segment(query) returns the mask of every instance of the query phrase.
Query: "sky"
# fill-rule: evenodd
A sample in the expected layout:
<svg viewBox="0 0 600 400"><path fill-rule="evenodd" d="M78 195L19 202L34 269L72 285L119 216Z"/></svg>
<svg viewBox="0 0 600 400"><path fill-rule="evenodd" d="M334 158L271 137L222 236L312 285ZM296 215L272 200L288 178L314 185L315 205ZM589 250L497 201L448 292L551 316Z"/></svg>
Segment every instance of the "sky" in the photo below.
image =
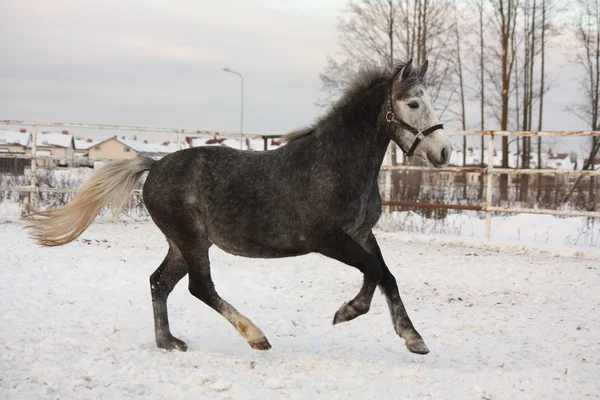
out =
<svg viewBox="0 0 600 400"><path fill-rule="evenodd" d="M141 125L236 132L240 129L241 80L238 76L222 71L225 66L244 76L244 131L267 134L281 134L311 123L326 111L314 104L323 96L319 76L326 64L326 57L337 52L337 19L347 0L262 1L150 0L2 0L0 6L0 119ZM550 49L548 73L554 83L547 97L544 128L548 130L585 130L585 125L563 109L578 96L575 78L577 74L560 44ZM471 103L469 110L476 130L477 104ZM457 129L458 123L450 122L446 128Z"/></svg>

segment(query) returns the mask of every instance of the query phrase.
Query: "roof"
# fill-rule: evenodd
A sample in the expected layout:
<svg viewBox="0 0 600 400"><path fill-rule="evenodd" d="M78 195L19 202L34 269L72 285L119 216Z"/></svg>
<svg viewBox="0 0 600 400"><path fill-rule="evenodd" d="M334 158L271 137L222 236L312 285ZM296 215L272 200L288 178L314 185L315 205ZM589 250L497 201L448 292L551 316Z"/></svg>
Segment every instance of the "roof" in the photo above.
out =
<svg viewBox="0 0 600 400"><path fill-rule="evenodd" d="M181 141L181 147L179 147L176 141L166 141L164 142L160 142L144 143L144 147L145 146L150 149L150 152L157 153L166 153L164 154L172 153L181 149L189 147L185 141Z"/></svg>
<svg viewBox="0 0 600 400"><path fill-rule="evenodd" d="M132 139L124 138L113 138L128 147L139 153L148 153L153 152L151 148L146 144Z"/></svg>
<svg viewBox="0 0 600 400"><path fill-rule="evenodd" d="M65 134L58 132L46 132L42 133L37 133L36 146L50 146L66 148L70 148L73 138L73 134Z"/></svg>
<svg viewBox="0 0 600 400"><path fill-rule="evenodd" d="M30 133L24 133L17 131L10 131L0 130L0 144L6 144L19 145L27 147L30 143Z"/></svg>
<svg viewBox="0 0 600 400"><path fill-rule="evenodd" d="M174 152L179 150L178 146L176 142L159 142L149 143L123 137L112 137L102 141L91 144L88 148L92 146L97 146L102 144L111 140L115 140L124 145L130 148L138 153L161 153L166 154ZM183 141L180 148L186 148L187 144Z"/></svg>
<svg viewBox="0 0 600 400"><path fill-rule="evenodd" d="M550 159L561 159L561 160L565 159L569 157L569 154L565 153L558 153L560 154L555 154L551 156L550 155Z"/></svg>
<svg viewBox="0 0 600 400"><path fill-rule="evenodd" d="M240 139L237 137L218 137L188 137L188 142L190 147L209 146L224 146L236 149L240 149ZM245 150L255 150L260 151L264 150L265 140L262 137L258 138L243 138L242 148ZM267 149L273 149L278 147L283 144L280 139L281 135L272 135L272 137L267 140Z"/></svg>
<svg viewBox="0 0 600 400"><path fill-rule="evenodd" d="M79 137L74 139L74 149L77 150L86 150L98 144L99 142L91 140L92 139L84 139Z"/></svg>

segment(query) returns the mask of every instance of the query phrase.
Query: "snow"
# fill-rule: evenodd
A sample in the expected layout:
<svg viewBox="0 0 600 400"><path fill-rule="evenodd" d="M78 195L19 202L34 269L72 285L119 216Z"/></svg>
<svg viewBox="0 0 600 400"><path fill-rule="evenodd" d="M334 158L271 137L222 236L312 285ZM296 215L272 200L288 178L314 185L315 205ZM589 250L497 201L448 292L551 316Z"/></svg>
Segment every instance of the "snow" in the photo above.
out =
<svg viewBox="0 0 600 400"><path fill-rule="evenodd" d="M148 153L152 152L152 148L146 143L142 143L142 142L136 140L123 137L121 138L116 138L116 140L120 142L122 144L131 148L137 152L140 153Z"/></svg>
<svg viewBox="0 0 600 400"><path fill-rule="evenodd" d="M211 248L212 273L219 293L264 330L274 348L266 352L253 351L225 320L187 292L185 278L168 299L172 332L190 346L187 353L163 351L155 347L148 278L167 252L164 237L150 221L130 221L116 223L96 222L75 242L59 248L40 248L28 239L20 221L0 223L4 261L0 273L0 397L25 399L50 398L111 398L304 399L313 398L334 399L445 398L458 399L579 398L600 396L600 345L597 332L600 326L599 259L592 255L565 257L535 247L428 239L418 234L376 233L388 265L396 277L409 314L432 352L422 357L408 352L393 331L384 298L377 292L369 313L343 325L330 325L335 311L358 292L362 279L358 271L318 255L273 260L245 259Z"/></svg>
<svg viewBox="0 0 600 400"><path fill-rule="evenodd" d="M0 130L0 144L5 144L20 145L25 147L29 145L30 139L30 133L24 133L17 131Z"/></svg>
<svg viewBox="0 0 600 400"><path fill-rule="evenodd" d="M220 137L216 135L212 137L195 137L191 138L191 147L208 146L225 146L237 149L240 149L240 139L233 137ZM249 150L264 151L264 139L256 137L257 138L248 137L243 140L242 145L242 150ZM267 150L275 149L281 146L281 144L275 144L272 139L267 139ZM207 143L208 141L221 138L222 142L218 143Z"/></svg>
<svg viewBox="0 0 600 400"><path fill-rule="evenodd" d="M73 142L75 151L76 150L87 150L94 146L100 142L92 140L93 139L86 139L78 137L76 137Z"/></svg>
<svg viewBox="0 0 600 400"><path fill-rule="evenodd" d="M522 214L515 214L507 216L493 215L491 225L491 241L496 244L525 245L545 250L561 251L565 254L573 254L579 252L592 252L600 257L600 220L581 217L558 217L550 215ZM388 231L400 231L413 234L420 234L424 240L430 240L434 237L444 240L458 241L464 243L473 241L483 243L485 236L485 219L482 213L468 212L448 214L445 219L436 220L427 218L413 212L393 212L392 215L383 214L378 225L381 229Z"/></svg>
<svg viewBox="0 0 600 400"><path fill-rule="evenodd" d="M71 148L72 146L73 134L65 134L58 132L44 132L42 133L38 133L36 137L36 146L56 146L66 148Z"/></svg>
<svg viewBox="0 0 600 400"><path fill-rule="evenodd" d="M184 141L181 142L180 147L176 141L169 141L167 142L152 142L145 145L149 147L150 151L156 153L172 153L181 149L184 149L188 147L188 144Z"/></svg>

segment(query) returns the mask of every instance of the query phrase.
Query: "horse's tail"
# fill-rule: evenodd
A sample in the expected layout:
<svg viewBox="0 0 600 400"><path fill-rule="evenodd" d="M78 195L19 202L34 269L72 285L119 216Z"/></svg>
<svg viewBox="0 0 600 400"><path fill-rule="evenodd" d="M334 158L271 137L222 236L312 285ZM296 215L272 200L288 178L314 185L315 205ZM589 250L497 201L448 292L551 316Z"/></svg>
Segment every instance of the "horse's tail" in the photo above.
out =
<svg viewBox="0 0 600 400"><path fill-rule="evenodd" d="M149 158L142 157L133 159L115 161L104 166L89 179L77 193L72 201L61 208L44 211L34 211L26 218L33 222L25 227L33 230L31 236L40 244L44 246L58 246L66 244L74 240L82 234L102 209L110 203L114 211L115 215L119 215L124 204L142 173L150 169L155 161Z"/></svg>

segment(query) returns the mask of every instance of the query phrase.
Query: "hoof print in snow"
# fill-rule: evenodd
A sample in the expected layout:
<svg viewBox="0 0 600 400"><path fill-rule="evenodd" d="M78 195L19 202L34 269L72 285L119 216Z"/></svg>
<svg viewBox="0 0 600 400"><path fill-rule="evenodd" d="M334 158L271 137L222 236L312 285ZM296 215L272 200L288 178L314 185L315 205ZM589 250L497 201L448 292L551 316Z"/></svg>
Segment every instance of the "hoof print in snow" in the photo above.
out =
<svg viewBox="0 0 600 400"><path fill-rule="evenodd" d="M284 382L276 378L269 378L264 382L264 386L268 388L273 390L280 389L284 388L285 386Z"/></svg>
<svg viewBox="0 0 600 400"><path fill-rule="evenodd" d="M229 390L233 384L229 381L220 379L210 385L210 389L217 392L223 392Z"/></svg>

